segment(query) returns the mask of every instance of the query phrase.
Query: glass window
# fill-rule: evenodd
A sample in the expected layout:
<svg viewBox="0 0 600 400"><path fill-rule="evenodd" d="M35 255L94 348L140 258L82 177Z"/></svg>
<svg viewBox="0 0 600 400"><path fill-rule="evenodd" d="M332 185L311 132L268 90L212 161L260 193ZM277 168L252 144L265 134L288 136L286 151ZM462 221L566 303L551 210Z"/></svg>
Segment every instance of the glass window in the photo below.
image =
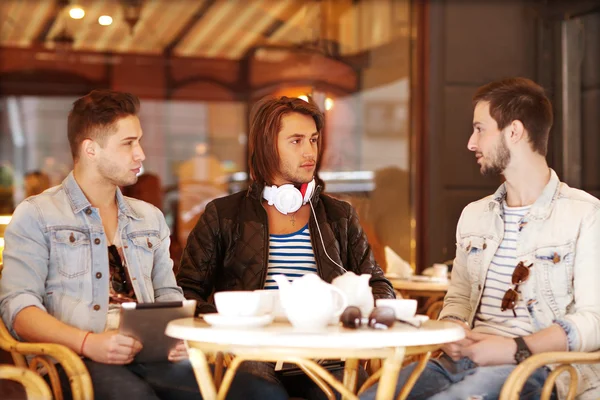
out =
<svg viewBox="0 0 600 400"><path fill-rule="evenodd" d="M86 15L78 20L69 14L70 5L52 12L47 1L22 2L11 0L4 2L1 10L12 17L3 27L0 43L3 60L12 60L0 66L2 91L0 115L0 214L9 213L27 195L59 183L73 167L66 135L67 113L73 101L93 88L104 87L133 92L143 100L140 117L144 133L144 179L124 192L157 204L164 210L176 238L182 245L208 200L246 188L248 115L252 104L264 95L312 96L326 113L326 150L320 171L328 192L355 205L380 265L386 266L385 246L409 262L414 262L411 202L411 73L414 25L410 0L234 1L199 2L188 0L154 0L131 8L116 2L78 2ZM103 26L98 23L99 15L112 15L112 24ZM44 28L44 21L50 21L52 26Z"/></svg>

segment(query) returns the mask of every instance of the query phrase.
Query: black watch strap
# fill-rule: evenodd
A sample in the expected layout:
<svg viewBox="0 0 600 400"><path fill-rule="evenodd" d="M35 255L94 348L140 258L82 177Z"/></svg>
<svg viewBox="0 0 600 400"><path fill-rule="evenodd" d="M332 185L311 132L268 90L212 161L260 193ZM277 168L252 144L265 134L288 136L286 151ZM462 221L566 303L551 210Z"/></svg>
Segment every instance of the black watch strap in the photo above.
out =
<svg viewBox="0 0 600 400"><path fill-rule="evenodd" d="M517 345L517 349L515 353L514 358L517 364L519 364L532 355L531 351L522 337L515 337L514 339Z"/></svg>

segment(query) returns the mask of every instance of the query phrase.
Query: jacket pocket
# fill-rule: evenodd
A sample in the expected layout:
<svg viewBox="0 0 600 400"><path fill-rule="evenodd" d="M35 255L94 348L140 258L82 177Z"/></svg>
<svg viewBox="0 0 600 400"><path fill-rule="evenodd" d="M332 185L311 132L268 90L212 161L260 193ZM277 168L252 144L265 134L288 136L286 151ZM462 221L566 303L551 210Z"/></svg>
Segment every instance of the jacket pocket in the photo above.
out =
<svg viewBox="0 0 600 400"><path fill-rule="evenodd" d="M76 278L89 272L91 268L91 253L89 232L75 228L62 228L51 231L51 256L56 263L59 273L63 276L70 279Z"/></svg>
<svg viewBox="0 0 600 400"><path fill-rule="evenodd" d="M466 258L466 267L472 282L479 282L483 267L483 258L487 245L484 238L479 236L468 236L461 239L460 247L464 251Z"/></svg>
<svg viewBox="0 0 600 400"><path fill-rule="evenodd" d="M535 252L534 261L534 267L536 270L536 274L541 282L541 293L556 315L557 318L566 314L567 308L573 301L573 273L574 247L572 243L556 246L546 246L538 248Z"/></svg>
<svg viewBox="0 0 600 400"><path fill-rule="evenodd" d="M129 239L133 245L135 260L128 260L129 263L136 262L136 265L128 265L132 268L139 267L145 278L151 278L154 261L154 253L159 247L161 243L158 232L137 232L129 235Z"/></svg>

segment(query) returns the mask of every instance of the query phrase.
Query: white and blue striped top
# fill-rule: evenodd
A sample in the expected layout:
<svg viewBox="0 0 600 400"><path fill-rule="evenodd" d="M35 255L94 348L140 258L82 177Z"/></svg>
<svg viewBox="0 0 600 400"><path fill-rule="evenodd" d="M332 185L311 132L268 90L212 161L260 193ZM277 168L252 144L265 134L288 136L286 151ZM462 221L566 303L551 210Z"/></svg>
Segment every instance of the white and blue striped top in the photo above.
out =
<svg viewBox="0 0 600 400"><path fill-rule="evenodd" d="M501 302L506 291L513 286L511 281L513 272L517 264L516 250L519 237L519 223L528 212L531 206L519 207L510 207L503 203L504 215L504 237L492 260L488 270L482 297L478 311L475 316L474 331L508 337L524 336L532 333L532 328L528 313L522 301L518 301L515 309L517 316L515 317L512 310L501 311Z"/></svg>
<svg viewBox="0 0 600 400"><path fill-rule="evenodd" d="M269 245L269 253L267 277L264 289L278 289L278 285L271 277L278 274L283 274L287 276L290 281L298 277L311 273L317 274L318 272L309 233L308 224L298 231L290 234L280 235L270 234Z"/></svg>

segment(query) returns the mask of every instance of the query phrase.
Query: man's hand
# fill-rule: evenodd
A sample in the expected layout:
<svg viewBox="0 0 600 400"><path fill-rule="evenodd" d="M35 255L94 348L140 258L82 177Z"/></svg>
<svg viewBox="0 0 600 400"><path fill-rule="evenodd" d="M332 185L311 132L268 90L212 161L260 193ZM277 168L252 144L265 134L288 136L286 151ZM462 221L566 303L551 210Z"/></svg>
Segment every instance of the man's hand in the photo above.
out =
<svg viewBox="0 0 600 400"><path fill-rule="evenodd" d="M474 332L469 332L466 338L474 343L462 349L462 356L467 357L480 366L498 365L515 364L514 356L517 348L516 342L511 338Z"/></svg>
<svg viewBox="0 0 600 400"><path fill-rule="evenodd" d="M88 336L82 350L83 355L99 363L124 365L132 362L134 357L142 348L142 344L138 341L130 337L120 334L115 329L98 334L92 333Z"/></svg>
<svg viewBox="0 0 600 400"><path fill-rule="evenodd" d="M460 326L464 329L467 336L465 338L455 342L448 343L443 345L440 349L455 361L457 361L463 357L462 351L465 347L469 346L475 342L468 338L471 331L469 327L464 323L460 321L451 319L445 319L444 322L450 322L455 323Z"/></svg>
<svg viewBox="0 0 600 400"><path fill-rule="evenodd" d="M188 354L187 349L184 342L182 341L181 341L177 343L176 347L172 349L169 353L168 358L169 361L174 362L178 362L184 360L188 358Z"/></svg>

